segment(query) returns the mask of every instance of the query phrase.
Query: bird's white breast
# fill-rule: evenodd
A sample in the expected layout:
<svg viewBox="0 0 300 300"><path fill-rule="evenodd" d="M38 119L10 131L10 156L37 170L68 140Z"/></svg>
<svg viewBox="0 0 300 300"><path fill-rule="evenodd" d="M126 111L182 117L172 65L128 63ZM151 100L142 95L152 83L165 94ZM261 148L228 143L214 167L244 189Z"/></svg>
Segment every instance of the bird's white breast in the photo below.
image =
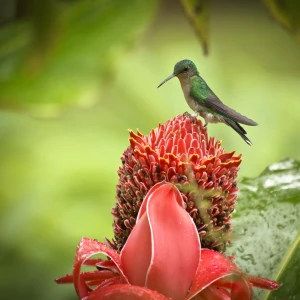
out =
<svg viewBox="0 0 300 300"><path fill-rule="evenodd" d="M191 78L189 77L183 77L185 78L180 78L180 81L183 93L187 103L191 109L195 112L199 112L204 108L196 102L190 95L191 87L192 87Z"/></svg>

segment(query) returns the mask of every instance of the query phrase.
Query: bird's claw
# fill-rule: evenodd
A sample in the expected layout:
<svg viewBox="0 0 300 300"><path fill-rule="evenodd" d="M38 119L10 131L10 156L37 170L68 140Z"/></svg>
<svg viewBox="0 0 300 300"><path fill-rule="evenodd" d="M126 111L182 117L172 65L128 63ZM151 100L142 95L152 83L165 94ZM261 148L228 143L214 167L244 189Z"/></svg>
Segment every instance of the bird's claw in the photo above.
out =
<svg viewBox="0 0 300 300"><path fill-rule="evenodd" d="M190 119L192 123L196 123L197 122L197 118L195 117L198 117L193 114L191 114L187 112L185 112L184 114L183 112L183 116L189 118Z"/></svg>

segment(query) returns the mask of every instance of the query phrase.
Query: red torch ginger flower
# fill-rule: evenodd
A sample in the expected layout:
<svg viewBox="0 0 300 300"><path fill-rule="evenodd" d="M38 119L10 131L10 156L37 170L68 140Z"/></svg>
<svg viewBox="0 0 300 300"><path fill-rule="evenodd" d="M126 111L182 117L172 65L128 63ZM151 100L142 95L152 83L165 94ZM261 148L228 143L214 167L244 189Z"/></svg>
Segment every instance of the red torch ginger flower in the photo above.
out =
<svg viewBox="0 0 300 300"><path fill-rule="evenodd" d="M136 223L136 219L144 198L152 186L159 182L165 181L175 184L180 191L184 200L184 207L194 221L203 247L223 252L228 241L231 230L231 214L234 209L238 189L236 183L238 167L241 162L241 156L235 156L233 152L227 152L221 147L221 143L213 138L208 138L207 131L203 126L201 121L187 115L180 115L151 131L148 136L130 131L130 145L121 157L123 165L118 171L119 181L117 188L117 202L112 212L114 219L114 238L112 245L116 250L121 250Z"/></svg>
<svg viewBox="0 0 300 300"><path fill-rule="evenodd" d="M84 237L77 248L73 270L73 274L55 280L59 283L69 283L73 282L79 298L84 300L101 299L111 300L116 299L148 299L165 300L214 299L219 300L240 299L247 300L252 298L252 286L268 289L275 289L280 286L275 282L267 279L245 275L230 259L213 250L202 249L197 229L190 215L185 208L186 204L179 190L172 183L158 183L149 190L141 206L136 219L136 223L121 252L115 250L102 243ZM97 266L98 270L80 273L80 269L83 264L91 266ZM93 259L89 258L96 253L106 254L111 260Z"/></svg>

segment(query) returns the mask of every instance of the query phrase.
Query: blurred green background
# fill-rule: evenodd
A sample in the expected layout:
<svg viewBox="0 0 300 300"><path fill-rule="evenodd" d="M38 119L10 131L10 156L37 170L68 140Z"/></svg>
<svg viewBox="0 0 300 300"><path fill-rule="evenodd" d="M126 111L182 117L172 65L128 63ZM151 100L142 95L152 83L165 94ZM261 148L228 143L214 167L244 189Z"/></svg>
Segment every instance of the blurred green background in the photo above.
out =
<svg viewBox="0 0 300 300"><path fill-rule="evenodd" d="M221 139L225 148L244 154L239 177L255 177L270 164L286 157L300 158L299 120L300 106L300 43L276 23L260 1L212 1L210 15L209 56L205 56L191 26L177 1L100 0L88 1L18 1L0 0L0 6L0 179L0 223L1 227L0 252L1 267L0 294L7 299L77 299L72 286L57 286L53 279L71 271L76 246L82 236L94 238L112 237L112 219L110 212L115 200L115 188L121 155L128 145L128 129L138 129L145 134L168 119L189 110L177 79L172 80L158 90L157 85L172 73L175 62L187 58L195 62L202 76L224 103L258 122L260 126L246 128L254 145L250 147L230 128L221 124L209 124L209 134Z"/></svg>

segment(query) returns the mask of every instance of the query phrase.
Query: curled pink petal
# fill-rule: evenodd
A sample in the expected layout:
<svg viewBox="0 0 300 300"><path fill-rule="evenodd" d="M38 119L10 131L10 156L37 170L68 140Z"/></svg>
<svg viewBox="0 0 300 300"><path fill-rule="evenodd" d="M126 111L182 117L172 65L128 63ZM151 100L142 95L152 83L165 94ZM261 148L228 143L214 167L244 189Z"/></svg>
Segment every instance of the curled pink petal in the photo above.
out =
<svg viewBox="0 0 300 300"><path fill-rule="evenodd" d="M124 247L121 252L121 256L122 268L128 279L131 284L141 286L145 286L146 275L148 270L151 258L151 237L149 224L146 213L139 220L132 231Z"/></svg>
<svg viewBox="0 0 300 300"><path fill-rule="evenodd" d="M120 257L118 252L110 248L104 244L94 240L86 238L82 238L77 248L73 268L73 275L74 285L77 293L80 298L87 296L90 289L86 283L84 277L80 273L81 267L87 259L91 256L100 253L104 254L112 259L119 269L120 274L126 279L125 275L124 275L120 266L121 264Z"/></svg>
<svg viewBox="0 0 300 300"><path fill-rule="evenodd" d="M146 196L139 211L137 219L137 223L133 229L124 247L121 252L121 257L122 265L124 272L127 276L130 283L136 285L141 286L145 286L146 281L146 277L149 267L151 259L152 251L152 246L151 235L148 217L146 211L147 205L149 201L153 196L157 195L156 191L166 184L161 182L152 187ZM165 200L162 197L161 200Z"/></svg>
<svg viewBox="0 0 300 300"><path fill-rule="evenodd" d="M182 207L183 203L182 196L176 187L170 183L166 183L155 190L148 200L147 209L151 232L152 255L146 282L146 286L163 294L175 300L184 298L188 290L195 275L200 257L200 252L201 248L198 233L194 224L186 210Z"/></svg>
<svg viewBox="0 0 300 300"><path fill-rule="evenodd" d="M163 295L155 291L148 289L144 287L135 286L128 284L116 284L114 285L91 292L87 297L83 298L83 300L114 300L118 299L127 300L171 300Z"/></svg>
<svg viewBox="0 0 300 300"><path fill-rule="evenodd" d="M223 255L219 253L212 250L204 249L201 252L201 259L199 263L196 275L193 281L186 299L190 299L199 293L207 287L218 280L226 277L232 275L239 277L242 277L241 272L234 263ZM245 291L245 294L251 294L252 290L250 286L242 285L250 291ZM248 298L242 298L245 299L250 299ZM243 285L243 279L242 282Z"/></svg>

